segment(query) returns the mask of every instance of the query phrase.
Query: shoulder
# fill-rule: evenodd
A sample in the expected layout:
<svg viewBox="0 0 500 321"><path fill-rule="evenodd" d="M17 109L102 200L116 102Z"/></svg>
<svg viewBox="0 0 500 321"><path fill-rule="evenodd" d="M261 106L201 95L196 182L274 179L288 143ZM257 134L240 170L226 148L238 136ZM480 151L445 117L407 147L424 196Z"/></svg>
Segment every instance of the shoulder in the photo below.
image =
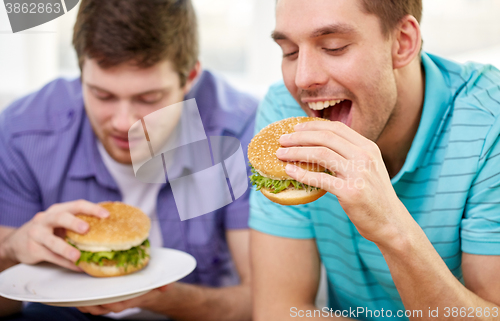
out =
<svg viewBox="0 0 500 321"><path fill-rule="evenodd" d="M300 110L300 106L290 93L282 80L280 80L269 87L269 89L265 97L265 103L275 106L278 108L285 108L293 110L293 111Z"/></svg>
<svg viewBox="0 0 500 321"><path fill-rule="evenodd" d="M498 144L500 132L500 71L493 66L472 62L461 64L435 56L431 56L443 75L450 89L452 98L449 112L450 142L469 142L474 143L475 148L467 148L461 149L457 152L469 154L474 150L479 159L479 167L483 166L487 156L492 150L494 145Z"/></svg>
<svg viewBox="0 0 500 321"><path fill-rule="evenodd" d="M231 132L236 135L244 131L249 123L253 123L258 104L258 100L251 95L238 90L229 84L219 76L209 71L205 70L186 98L186 99L195 98L201 116L206 130L223 130Z"/></svg>
<svg viewBox="0 0 500 321"><path fill-rule="evenodd" d="M500 71L492 65L469 62L462 64L445 59L437 56L429 55L439 68L449 87L453 98L453 109L466 111L473 117L487 118L491 124L500 116Z"/></svg>
<svg viewBox="0 0 500 321"><path fill-rule="evenodd" d="M49 83L39 90L15 101L0 114L0 127L2 132L2 136L19 136L33 134L51 134L63 131L72 125L83 112L83 102L81 92L81 84L79 79L71 80L57 79Z"/></svg>
<svg viewBox="0 0 500 321"><path fill-rule="evenodd" d="M38 91L19 99L6 108L0 115L0 153L15 153L29 162L32 166L36 166L43 158L43 164L55 154L62 158L64 153L71 151L75 143L79 139L82 121L86 116L81 95L81 85L79 80L70 81L62 79L58 79L49 83Z"/></svg>
<svg viewBox="0 0 500 321"><path fill-rule="evenodd" d="M290 117L307 116L296 100L295 100L286 87L283 81L280 81L270 86L268 91L263 100L260 104L258 110L256 124L256 133L269 124Z"/></svg>

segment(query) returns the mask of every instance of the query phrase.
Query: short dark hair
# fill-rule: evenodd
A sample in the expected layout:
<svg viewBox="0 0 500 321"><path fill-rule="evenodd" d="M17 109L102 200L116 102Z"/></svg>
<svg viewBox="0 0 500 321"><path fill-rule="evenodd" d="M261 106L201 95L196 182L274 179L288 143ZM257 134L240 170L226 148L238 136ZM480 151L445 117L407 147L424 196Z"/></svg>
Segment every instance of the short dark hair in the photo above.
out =
<svg viewBox="0 0 500 321"><path fill-rule="evenodd" d="M185 84L188 74L197 62L199 50L196 15L190 0L82 0L74 28L73 39L73 44L77 54L80 69L82 69L85 57L95 59L101 68L107 68L130 62L140 67L146 68L166 59L171 60L181 79L181 86Z"/></svg>
<svg viewBox="0 0 500 321"><path fill-rule="evenodd" d="M379 17L383 34L386 36L394 29L404 16L409 15L413 15L420 24L422 13L422 0L361 0L363 9L368 13L374 14Z"/></svg>

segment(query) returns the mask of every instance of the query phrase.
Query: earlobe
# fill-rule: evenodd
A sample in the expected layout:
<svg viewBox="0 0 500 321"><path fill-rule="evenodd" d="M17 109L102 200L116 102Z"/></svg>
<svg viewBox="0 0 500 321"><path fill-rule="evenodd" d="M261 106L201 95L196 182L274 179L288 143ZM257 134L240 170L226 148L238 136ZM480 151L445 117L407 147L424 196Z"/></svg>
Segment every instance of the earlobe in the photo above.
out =
<svg viewBox="0 0 500 321"><path fill-rule="evenodd" d="M393 55L393 68L398 69L406 66L417 57L419 56L421 47L421 31L417 20L412 15L406 15L401 21L395 31L392 55Z"/></svg>
<svg viewBox="0 0 500 321"><path fill-rule="evenodd" d="M186 84L184 86L184 94L187 94L191 88L193 84L199 76L201 73L201 65L199 61L196 62L196 63L189 73L186 80Z"/></svg>

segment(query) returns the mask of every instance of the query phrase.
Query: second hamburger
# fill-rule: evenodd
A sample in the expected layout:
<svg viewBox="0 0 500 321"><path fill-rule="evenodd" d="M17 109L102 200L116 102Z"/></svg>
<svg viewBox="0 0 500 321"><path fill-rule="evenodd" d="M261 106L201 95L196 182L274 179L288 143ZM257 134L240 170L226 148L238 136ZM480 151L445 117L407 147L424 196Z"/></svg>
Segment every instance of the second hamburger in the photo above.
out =
<svg viewBox="0 0 500 321"><path fill-rule="evenodd" d="M109 212L109 216L103 219L87 215L79 214L75 215L89 224L89 231L83 235L70 231L66 232L66 241L81 251L81 255L76 264L88 274L97 277L106 277L126 275L143 269L149 263L149 243L148 238L151 223L149 217L138 208L119 202L107 202L98 204Z"/></svg>

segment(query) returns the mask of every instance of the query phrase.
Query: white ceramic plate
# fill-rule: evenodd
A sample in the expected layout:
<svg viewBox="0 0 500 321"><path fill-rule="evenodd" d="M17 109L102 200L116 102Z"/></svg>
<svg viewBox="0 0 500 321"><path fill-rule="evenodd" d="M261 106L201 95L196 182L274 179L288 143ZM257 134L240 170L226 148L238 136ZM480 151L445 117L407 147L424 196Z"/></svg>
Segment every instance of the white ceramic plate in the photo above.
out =
<svg viewBox="0 0 500 321"><path fill-rule="evenodd" d="M196 261L191 255L177 250L161 248L151 248L151 258L147 267L140 271L126 276L103 278L95 278L83 273L78 273L47 263L32 265L19 264L0 273L0 296L19 301L36 302L57 306L85 306L111 303L121 301L135 297L154 289L181 279L193 271L196 266Z"/></svg>

